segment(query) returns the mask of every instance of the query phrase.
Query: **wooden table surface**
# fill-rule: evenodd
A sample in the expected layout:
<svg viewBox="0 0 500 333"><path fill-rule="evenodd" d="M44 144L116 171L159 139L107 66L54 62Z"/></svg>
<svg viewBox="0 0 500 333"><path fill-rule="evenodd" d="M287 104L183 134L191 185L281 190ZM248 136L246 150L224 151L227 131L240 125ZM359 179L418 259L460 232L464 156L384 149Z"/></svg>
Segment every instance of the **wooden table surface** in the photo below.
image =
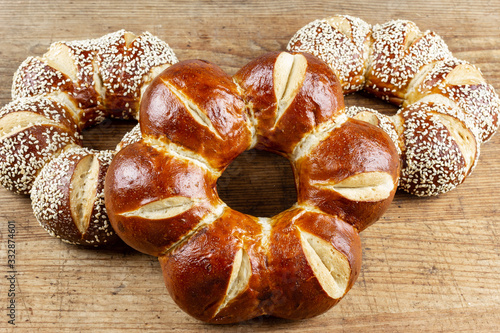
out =
<svg viewBox="0 0 500 333"><path fill-rule="evenodd" d="M112 250L90 250L64 244L48 235L33 217L29 199L0 188L0 331L45 332L202 331L260 332L279 330L290 332L342 331L357 332L411 332L500 331L500 217L499 213L500 137L499 133L483 146L478 166L464 184L444 195L422 199L398 192L390 208L380 221L362 233L363 255L362 273L354 287L338 305L323 315L305 321L287 321L274 318L259 318L240 324L225 326L206 325L184 314L168 296L157 260L122 246ZM0 106L9 102L12 75L20 63L29 55L42 55L53 41L96 37L123 28L138 33L147 30L168 42L180 59L201 58L214 62L231 74L252 59L268 51L284 50L289 39L300 27L313 20L339 13L358 16L372 24L400 18L412 20L423 30L434 30L442 36L456 57L467 60L481 68L486 79L500 92L500 2L496 0L456 1L303 1L95 1L19 1L1 0L0 5ZM272 154L250 151L239 157L219 181L219 193L231 207L259 216L270 216L291 206L296 198L291 171L287 161ZM85 132L86 146L111 149L134 123L121 121L108 121ZM395 111L393 107L359 94L347 97L347 104L373 106L383 111ZM8 263L9 237L15 237L15 274L11 273ZM15 299L15 325L9 324L10 304Z"/></svg>

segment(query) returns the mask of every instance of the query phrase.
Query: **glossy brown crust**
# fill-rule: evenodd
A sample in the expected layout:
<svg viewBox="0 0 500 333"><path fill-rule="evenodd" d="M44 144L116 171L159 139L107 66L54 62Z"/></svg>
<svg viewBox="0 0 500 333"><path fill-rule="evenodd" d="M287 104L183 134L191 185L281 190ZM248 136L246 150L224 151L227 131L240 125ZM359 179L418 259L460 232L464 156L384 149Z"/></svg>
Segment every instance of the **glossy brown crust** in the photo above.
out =
<svg viewBox="0 0 500 333"><path fill-rule="evenodd" d="M399 159L396 148L388 135L380 129L367 123L352 119L350 119L339 127L334 129L331 134L296 165L299 180L298 189L298 202L312 204L327 213L331 214L356 227L358 231L362 231L381 217L390 204L396 191L399 173ZM384 200L372 202L353 201L326 187L317 186L322 183L335 184L351 176L367 172L385 172L391 175L394 181L394 188L389 196Z"/></svg>
<svg viewBox="0 0 500 333"><path fill-rule="evenodd" d="M262 263L259 244L261 229L254 218L227 208L223 214L211 224L199 230L186 241L164 256L159 257L165 281L166 286L173 300L186 312L196 318L207 322L220 323L226 323L243 321L265 313L260 308L259 291L260 275L268 272L261 268ZM224 301L236 253L242 247L249 255L252 266L252 276L247 290L241 294L222 312L218 314L218 309Z"/></svg>
<svg viewBox="0 0 500 333"><path fill-rule="evenodd" d="M309 232L329 242L339 251L345 255L350 264L351 272L346 292L350 289L356 280L360 271L361 263L361 244L357 233L354 228L338 219L322 214L311 212L305 212L300 209L292 209L274 217L275 223L270 239L269 260L269 273L271 277L270 288L272 292L271 301L272 309L267 310L275 316L288 319L303 319L318 315L326 311L336 304L341 298L333 299L327 295L319 283L308 262L303 251L300 239L300 230Z"/></svg>
<svg viewBox="0 0 500 333"><path fill-rule="evenodd" d="M184 147L202 156L215 168L220 169L226 166L250 145L251 135L248 125L244 102L238 93L236 85L232 82L231 78L215 65L201 60L188 60L173 65L156 77L145 93L141 105L141 130L143 135L167 140ZM209 126L199 122L189 109L191 107L179 99L178 94L182 94L191 103L208 118Z"/></svg>
<svg viewBox="0 0 500 333"><path fill-rule="evenodd" d="M277 103L277 98L275 94L273 74L276 61L281 52L273 52L264 55L252 61L237 72L234 78L242 89L245 101L251 108L257 123L256 127L257 137L257 148L271 151L286 155L292 153L295 146L304 136L320 124L332 119L341 114L344 108L342 89L337 77L329 66L321 60L307 53L300 53L307 59L307 67L304 79L298 93L275 125L278 110Z"/></svg>
<svg viewBox="0 0 500 333"><path fill-rule="evenodd" d="M141 252L156 256L160 255L167 249L183 237L196 226L201 219L215 209L215 205L219 204L219 200L215 192L216 178L212 176L204 169L192 162L169 155L139 141L122 149L115 157L108 171L105 186L105 194L108 214L113 227L121 238L130 246ZM192 208L179 215L173 217L160 219L149 219L138 216L125 216L121 213L133 211L149 203L175 196L191 198L198 201Z"/></svg>

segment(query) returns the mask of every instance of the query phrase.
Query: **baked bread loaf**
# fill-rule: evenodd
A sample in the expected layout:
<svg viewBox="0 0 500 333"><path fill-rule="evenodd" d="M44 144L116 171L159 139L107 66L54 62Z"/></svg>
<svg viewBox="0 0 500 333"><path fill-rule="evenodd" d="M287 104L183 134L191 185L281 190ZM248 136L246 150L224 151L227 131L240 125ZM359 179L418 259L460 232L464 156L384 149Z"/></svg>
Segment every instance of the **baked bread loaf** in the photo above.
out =
<svg viewBox="0 0 500 333"><path fill-rule="evenodd" d="M308 52L322 59L330 65L340 79L345 94L362 90L402 107L393 117L384 117L374 111L353 109L348 114L357 118L369 120L381 119L385 122L392 122L394 126L385 126L384 130L396 128L397 136L391 135L401 152L402 168L400 187L412 194L420 196L436 195L447 192L463 182L472 171L477 162L480 144L490 139L499 126L500 101L492 86L486 83L479 69L465 61L454 58L443 40L433 31L422 32L412 21L396 20L372 27L361 19L349 16L338 15L327 19L316 20L303 27L293 36L288 45L288 50L295 52Z"/></svg>
<svg viewBox="0 0 500 333"><path fill-rule="evenodd" d="M164 69L178 60L166 43L148 33L137 36L122 30L96 39L54 43L42 57L30 57L22 63L14 76L12 90L13 101L0 110L0 182L5 188L21 194L30 194L35 217L51 234L71 243L96 246L114 242L118 238L110 226L105 209L103 193L104 176L115 151L98 151L82 148L82 131L89 126L99 123L107 117L136 118L142 94L155 76ZM127 144L125 139L120 146Z"/></svg>
<svg viewBox="0 0 500 333"><path fill-rule="evenodd" d="M341 86L333 71L322 61L307 53L274 52L262 56L249 63L231 78L215 65L199 60L181 61L162 72L146 90L140 108L141 139L123 148L111 162L105 181L105 201L111 224L121 238L133 248L159 258L167 288L174 301L185 311L196 318L211 323L232 323L267 314L290 319L301 319L321 314L337 303L353 285L360 271L361 247L358 233L377 220L390 204L397 187L399 168L399 154L390 137L378 127L346 117ZM243 214L228 207L217 195L216 182L230 162L245 150L253 148L266 150L288 157L295 174L299 200L293 207L271 218L261 218Z"/></svg>

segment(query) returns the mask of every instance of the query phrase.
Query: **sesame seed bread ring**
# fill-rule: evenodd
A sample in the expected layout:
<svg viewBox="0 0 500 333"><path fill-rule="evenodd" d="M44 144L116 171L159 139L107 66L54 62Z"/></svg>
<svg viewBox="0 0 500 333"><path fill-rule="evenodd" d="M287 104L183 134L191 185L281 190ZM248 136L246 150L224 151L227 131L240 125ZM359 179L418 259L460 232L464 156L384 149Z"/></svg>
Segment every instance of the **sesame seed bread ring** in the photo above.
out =
<svg viewBox="0 0 500 333"><path fill-rule="evenodd" d="M399 154L389 135L375 126L346 116L341 84L332 69L323 61L307 53L271 52L245 65L231 78L215 65L201 60L182 61L163 71L146 90L140 109L140 128L123 141L135 143L123 146L111 163L105 180L105 202L111 225L127 244L144 253L157 256L161 264L167 289L175 302L185 311L196 318L211 323L234 323L267 314L290 319L300 319L319 315L335 305L353 285L360 271L361 251L359 233L378 219L389 206L397 188L399 169ZM271 218L248 216L230 208L218 197L216 182L230 162L244 151L253 148L274 152L288 158L294 171L299 200L293 207Z"/></svg>
<svg viewBox="0 0 500 333"><path fill-rule="evenodd" d="M137 118L140 100L146 88L157 74L178 60L167 44L147 32L138 36L121 30L96 39L54 43L42 57L30 57L21 64L14 76L12 88L13 101L0 110L0 182L6 188L18 193L31 195L33 210L36 218L49 233L69 243L94 246L109 244L118 238L110 226L104 206L103 190L106 171L115 151L100 152L82 148L82 131L89 126L99 123L107 117L126 118ZM123 139L118 148L133 142L134 135L134 130Z"/></svg>
<svg viewBox="0 0 500 333"><path fill-rule="evenodd" d="M362 90L398 106L404 106L394 117L384 116L375 111L352 108L348 115L371 123L387 131L400 150L402 161L401 188L409 193L420 196L436 195L447 192L463 182L476 165L479 154L479 144L488 141L499 127L500 100L492 86L486 83L479 69L465 61L454 58L444 41L433 31L422 32L412 21L395 20L371 27L361 19L343 15L338 15L327 19L313 21L302 28L291 38L287 48L292 52L309 52L327 62L340 78L344 94ZM387 122L393 122L393 126L387 126ZM396 137L393 132L394 127L397 132Z"/></svg>

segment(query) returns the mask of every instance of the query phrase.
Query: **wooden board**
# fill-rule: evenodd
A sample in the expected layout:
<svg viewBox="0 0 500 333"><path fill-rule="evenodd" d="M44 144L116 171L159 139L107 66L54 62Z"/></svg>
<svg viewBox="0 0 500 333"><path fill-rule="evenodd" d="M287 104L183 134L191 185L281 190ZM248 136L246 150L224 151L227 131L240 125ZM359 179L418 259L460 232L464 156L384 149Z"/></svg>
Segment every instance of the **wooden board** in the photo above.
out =
<svg viewBox="0 0 500 333"><path fill-rule="evenodd" d="M289 332L341 331L358 332L447 332L462 331L491 332L500 330L500 217L499 212L500 138L498 134L482 148L479 165L463 185L449 193L438 197L421 199L399 192L391 207L379 222L362 233L363 255L362 273L353 289L337 306L325 314L312 319L294 322L270 318L258 318L244 323L220 327L203 324L183 313L169 297L164 286L159 265L155 258L140 254L124 246L106 251L90 250L64 244L48 235L33 218L29 199L0 188L0 331L41 332L69 331L74 332L172 331L181 332L217 331L260 332L282 330ZM295 31L312 20L338 13L358 16L373 24L399 18L413 20L422 29L435 30L443 37L456 57L470 61L481 68L487 80L500 92L500 2L484 0L468 1L330 1L137 1L17 1L3 0L0 5L0 106L9 102L12 73L27 56L43 54L52 41L96 37L123 28L139 33L146 30L168 41L180 59L201 58L215 62L230 74L255 57L268 51L283 50ZM287 208L296 200L291 170L286 160L270 154L250 151L237 159L219 182L219 192L231 207L262 216L269 216ZM86 132L86 145L98 148L112 148L133 123L109 121ZM347 98L347 104L373 106L383 111L393 111L393 107L358 94ZM15 237L15 274L8 266L10 236ZM11 304L15 300L15 325L8 324Z"/></svg>

